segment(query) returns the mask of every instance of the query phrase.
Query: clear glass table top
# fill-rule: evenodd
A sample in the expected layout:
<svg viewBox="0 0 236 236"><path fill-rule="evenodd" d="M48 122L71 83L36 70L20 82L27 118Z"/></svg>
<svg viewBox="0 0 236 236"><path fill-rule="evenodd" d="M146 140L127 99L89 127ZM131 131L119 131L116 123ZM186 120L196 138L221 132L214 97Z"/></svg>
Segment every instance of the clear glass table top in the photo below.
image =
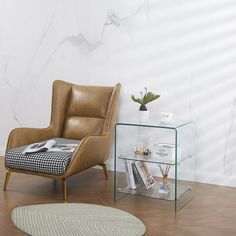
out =
<svg viewBox="0 0 236 236"><path fill-rule="evenodd" d="M148 155L141 155L137 154L133 151L130 151L125 154L121 155L118 156L119 159L127 160L140 161L152 163L162 164L175 165L175 161L173 160L166 160L155 158L150 154Z"/></svg>
<svg viewBox="0 0 236 236"><path fill-rule="evenodd" d="M169 122L164 122L160 120L162 119L156 118L151 118L145 121L142 121L138 119L132 119L122 120L118 122L117 121L117 125L121 125L136 126L153 127L164 128L177 129L183 126L194 123L193 121L187 120L173 120Z"/></svg>
<svg viewBox="0 0 236 236"><path fill-rule="evenodd" d="M176 161L174 160L169 159L164 159L153 157L152 154L146 155L141 155L137 154L133 151L131 151L124 154L118 156L119 159L128 160L137 161L141 161L151 163L161 164L170 165L175 165L176 163ZM190 155L186 155L188 156L184 156L177 158L177 165L178 164L179 164L187 159L190 159L194 158Z"/></svg>

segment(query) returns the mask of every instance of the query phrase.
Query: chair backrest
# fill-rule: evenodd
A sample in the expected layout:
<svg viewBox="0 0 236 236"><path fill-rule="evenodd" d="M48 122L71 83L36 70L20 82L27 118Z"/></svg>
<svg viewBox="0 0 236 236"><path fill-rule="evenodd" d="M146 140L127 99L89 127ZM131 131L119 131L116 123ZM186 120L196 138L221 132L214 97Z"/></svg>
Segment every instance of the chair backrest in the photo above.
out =
<svg viewBox="0 0 236 236"><path fill-rule="evenodd" d="M62 81L54 81L53 91L52 114L51 122L54 127L55 132L55 136L71 139L82 139L88 135L99 135L108 132L113 127L115 120L115 115L119 96L120 84L118 84L114 87L86 86L75 85Z"/></svg>

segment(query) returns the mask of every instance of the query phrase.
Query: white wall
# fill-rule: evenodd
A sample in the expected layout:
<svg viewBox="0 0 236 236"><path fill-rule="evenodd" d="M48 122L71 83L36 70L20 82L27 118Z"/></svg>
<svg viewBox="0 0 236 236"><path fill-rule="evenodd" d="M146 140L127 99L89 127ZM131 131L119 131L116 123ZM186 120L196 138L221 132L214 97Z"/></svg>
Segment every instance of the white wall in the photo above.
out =
<svg viewBox="0 0 236 236"><path fill-rule="evenodd" d="M0 0L0 142L1 150L5 147L8 135L12 128L22 126L43 127L48 124L50 115L51 84L53 80L60 79L82 84L113 85L120 80L122 84L122 95L120 111L120 119L126 119L136 113L138 107L130 99L130 95L137 92L145 86L161 95L160 99L149 106L152 113L157 114L161 111L172 111L178 118L197 120L197 153L196 167L198 181L236 186L236 148L235 144L236 136L236 80L235 76L236 68L235 64L236 56L236 2L232 0L167 0L118 0L91 0L87 1L77 0L43 0L39 1L21 0Z"/></svg>

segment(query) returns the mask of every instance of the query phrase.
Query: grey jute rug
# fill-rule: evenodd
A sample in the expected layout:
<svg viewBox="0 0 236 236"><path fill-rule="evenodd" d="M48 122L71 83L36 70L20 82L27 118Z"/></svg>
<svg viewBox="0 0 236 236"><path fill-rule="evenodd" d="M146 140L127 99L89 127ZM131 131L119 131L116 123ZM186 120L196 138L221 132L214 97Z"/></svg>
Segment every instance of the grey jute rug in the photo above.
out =
<svg viewBox="0 0 236 236"><path fill-rule="evenodd" d="M139 236L144 235L146 229L142 221L129 213L118 209L99 205L74 203L62 203L60 204L50 204L34 205L15 208L12 213L12 219L16 227L28 234L34 236Z"/></svg>

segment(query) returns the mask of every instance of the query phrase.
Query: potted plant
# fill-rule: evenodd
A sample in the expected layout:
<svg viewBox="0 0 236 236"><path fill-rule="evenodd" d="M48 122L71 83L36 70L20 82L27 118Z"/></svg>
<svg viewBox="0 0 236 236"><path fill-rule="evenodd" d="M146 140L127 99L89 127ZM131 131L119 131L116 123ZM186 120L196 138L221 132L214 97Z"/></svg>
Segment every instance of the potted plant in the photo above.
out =
<svg viewBox="0 0 236 236"><path fill-rule="evenodd" d="M131 95L131 99L135 102L139 103L140 105L139 112L140 110L140 119L144 121L148 119L149 115L149 110L148 112L147 107L146 105L151 102L159 98L161 96L157 94L155 94L147 90L147 87L145 87L144 90L145 90L144 92L140 91L140 98L137 98L133 95Z"/></svg>

